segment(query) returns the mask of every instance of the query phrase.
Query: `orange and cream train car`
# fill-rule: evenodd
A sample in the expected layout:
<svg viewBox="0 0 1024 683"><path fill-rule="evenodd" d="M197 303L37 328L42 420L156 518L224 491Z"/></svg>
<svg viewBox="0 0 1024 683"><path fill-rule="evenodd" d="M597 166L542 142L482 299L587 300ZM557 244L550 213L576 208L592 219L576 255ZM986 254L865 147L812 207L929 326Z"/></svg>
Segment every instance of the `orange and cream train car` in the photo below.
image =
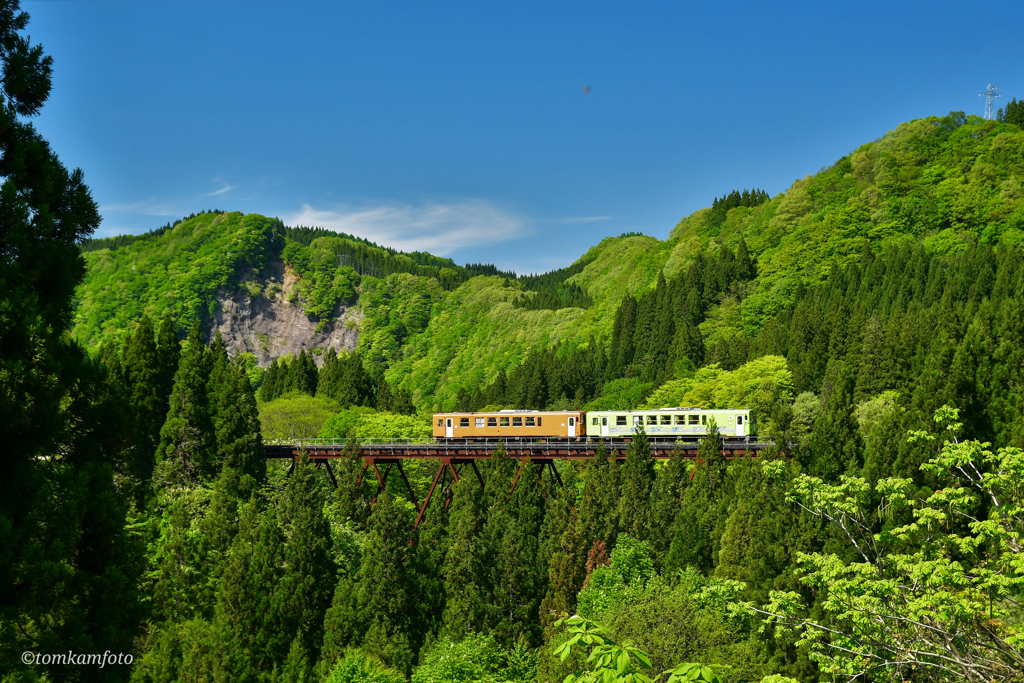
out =
<svg viewBox="0 0 1024 683"><path fill-rule="evenodd" d="M458 413L436 413L433 417L433 437L438 438L484 440L491 438L502 438L506 439L556 437L562 438L579 437L586 433L582 411L503 410L494 412Z"/></svg>

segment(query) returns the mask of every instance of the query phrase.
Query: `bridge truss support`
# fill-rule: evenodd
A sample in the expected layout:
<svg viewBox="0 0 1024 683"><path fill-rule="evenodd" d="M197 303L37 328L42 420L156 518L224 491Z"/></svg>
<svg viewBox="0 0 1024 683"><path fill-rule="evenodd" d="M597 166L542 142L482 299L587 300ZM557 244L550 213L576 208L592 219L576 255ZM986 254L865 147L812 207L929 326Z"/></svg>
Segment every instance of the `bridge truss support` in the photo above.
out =
<svg viewBox="0 0 1024 683"><path fill-rule="evenodd" d="M450 507L454 486L470 469L482 487L485 483L476 461L489 459L499 444L492 442L476 442L465 440L449 440L436 443L365 442L358 453L351 454L345 444L309 442L264 445L264 451L268 459L292 459L289 475L303 455L319 469L325 469L336 489L339 485L330 463L343 458L360 458L364 463L352 492L354 496L364 482L376 478L377 484L371 506L386 487L388 478L393 470L397 471L417 511L416 528L422 523L432 499L440 497L445 508ZM585 439L576 440L528 440L508 441L503 444L508 457L518 460L519 464L508 496L513 493L527 468L535 467L538 478L549 470L556 486L563 486L556 465L557 460L582 461L592 459L602 444L610 458L623 461L630 443L628 439L609 440ZM425 498L420 502L402 466L403 461L422 460L437 461L438 465ZM696 460L699 446L697 442L651 439L652 458L667 459L677 448L685 458ZM722 454L729 460L762 450L771 445L742 439L722 439Z"/></svg>

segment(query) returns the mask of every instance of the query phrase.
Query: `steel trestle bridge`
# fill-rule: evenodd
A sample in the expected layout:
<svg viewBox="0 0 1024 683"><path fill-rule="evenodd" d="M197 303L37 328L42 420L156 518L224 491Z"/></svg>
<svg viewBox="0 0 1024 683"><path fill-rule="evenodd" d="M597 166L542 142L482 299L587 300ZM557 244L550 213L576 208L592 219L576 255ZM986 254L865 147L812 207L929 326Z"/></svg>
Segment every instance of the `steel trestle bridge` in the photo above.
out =
<svg viewBox="0 0 1024 683"><path fill-rule="evenodd" d="M521 475L529 467L540 477L548 470L557 485L562 484L555 460L582 461L592 459L602 444L609 458L623 461L632 440L628 438L577 438L500 439L357 439L353 440L307 439L268 442L263 445L267 459L292 459L292 470L297 460L305 455L318 469L325 468L336 488L338 483L330 464L332 460L361 458L363 465L352 495L372 473L378 484L373 501L383 491L392 470L397 470L417 511L416 527L421 523L431 499L440 494L447 508L451 501L452 486L471 471L482 487L485 483L476 461L488 460L499 446L503 446L508 457L520 461L509 495L514 491ZM424 500L420 503L402 466L402 461L438 461L437 470ZM668 459L677 448L684 458L698 460L699 440L648 437L653 459ZM774 445L751 437L744 438L724 437L720 439L721 453L729 459L755 454Z"/></svg>

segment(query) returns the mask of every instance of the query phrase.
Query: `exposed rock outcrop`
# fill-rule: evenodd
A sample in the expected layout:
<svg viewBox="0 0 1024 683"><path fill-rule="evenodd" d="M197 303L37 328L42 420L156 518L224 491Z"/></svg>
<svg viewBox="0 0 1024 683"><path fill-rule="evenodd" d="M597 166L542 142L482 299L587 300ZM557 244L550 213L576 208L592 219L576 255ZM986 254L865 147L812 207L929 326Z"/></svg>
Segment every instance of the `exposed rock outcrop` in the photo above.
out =
<svg viewBox="0 0 1024 683"><path fill-rule="evenodd" d="M268 365L272 359L288 354L297 355L304 349L308 352L318 349L350 350L356 347L362 314L342 307L337 312L335 321L326 325L323 330L317 331L318 323L309 319L298 302L287 301L296 278L278 262L263 277L252 280L253 289L259 291L255 296L244 289L240 292L219 291L217 295L217 308L209 333L210 339L218 330L231 355L245 352L254 353L262 367ZM322 364L323 353L314 355L318 364Z"/></svg>

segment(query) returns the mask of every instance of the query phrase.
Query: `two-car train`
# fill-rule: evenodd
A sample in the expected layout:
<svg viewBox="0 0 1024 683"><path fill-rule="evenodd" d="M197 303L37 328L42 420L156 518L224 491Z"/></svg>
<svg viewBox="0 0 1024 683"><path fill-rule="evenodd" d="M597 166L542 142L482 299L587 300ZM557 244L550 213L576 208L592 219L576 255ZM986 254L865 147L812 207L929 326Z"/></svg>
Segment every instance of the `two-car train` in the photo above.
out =
<svg viewBox="0 0 1024 683"><path fill-rule="evenodd" d="M494 412L456 413L438 413L433 416L433 436L437 439L483 440L496 439L530 439L631 438L640 426L650 438L663 439L694 440L708 434L707 426L713 417L720 435L727 438L749 438L757 434L755 413L748 408L730 409L662 408L653 410L572 411L505 410Z"/></svg>

